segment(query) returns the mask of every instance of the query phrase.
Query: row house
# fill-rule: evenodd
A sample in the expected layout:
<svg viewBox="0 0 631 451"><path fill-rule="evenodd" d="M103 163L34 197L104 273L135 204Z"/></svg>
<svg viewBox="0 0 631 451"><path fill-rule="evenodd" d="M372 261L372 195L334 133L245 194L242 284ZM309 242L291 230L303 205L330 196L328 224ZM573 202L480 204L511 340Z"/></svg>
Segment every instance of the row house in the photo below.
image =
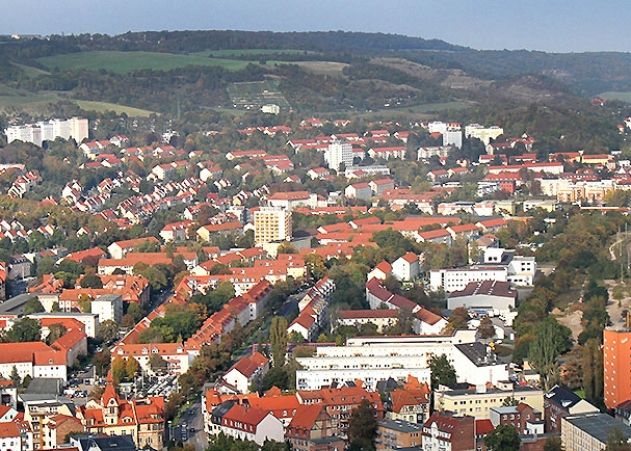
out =
<svg viewBox="0 0 631 451"><path fill-rule="evenodd" d="M41 177L37 171L29 171L17 177L8 191L8 196L16 198L22 198L27 193L31 190L31 188L38 184L42 181Z"/></svg>

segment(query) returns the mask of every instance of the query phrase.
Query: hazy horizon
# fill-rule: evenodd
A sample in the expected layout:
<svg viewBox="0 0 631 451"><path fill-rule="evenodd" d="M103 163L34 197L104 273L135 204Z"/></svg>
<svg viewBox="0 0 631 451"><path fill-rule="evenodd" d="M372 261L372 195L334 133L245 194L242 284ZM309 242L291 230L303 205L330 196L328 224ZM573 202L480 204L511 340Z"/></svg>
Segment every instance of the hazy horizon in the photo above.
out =
<svg viewBox="0 0 631 451"><path fill-rule="evenodd" d="M0 18L0 34L58 34L103 33L114 35L129 31L188 30L226 29L252 31L330 31L335 30L394 33L430 39L441 39L453 44L480 49L538 50L552 52L631 51L631 39L625 39L631 12L624 0L610 0L605 4L591 0L578 0L571 2L552 2L541 0L530 0L526 2L502 2L498 0L480 0L475 2L454 0L395 0L387 4L375 0L321 1L317 3L300 1L274 0L254 3L242 0L219 1L187 0L184 4L166 0L110 0L106 1L60 0L55 2L36 0L0 0L3 12Z"/></svg>

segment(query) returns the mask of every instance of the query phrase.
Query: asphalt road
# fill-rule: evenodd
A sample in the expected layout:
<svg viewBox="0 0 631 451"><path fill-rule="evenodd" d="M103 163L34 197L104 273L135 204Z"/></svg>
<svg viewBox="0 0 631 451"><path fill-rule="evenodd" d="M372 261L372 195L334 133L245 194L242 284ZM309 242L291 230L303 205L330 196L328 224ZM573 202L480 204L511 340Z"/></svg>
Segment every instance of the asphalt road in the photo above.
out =
<svg viewBox="0 0 631 451"><path fill-rule="evenodd" d="M208 438L204 430L203 417L201 408L201 404L197 402L189 409L186 418L189 429L194 428L196 432L192 433L189 432L189 439L187 443L194 445L196 450L201 451L205 450L208 445Z"/></svg>

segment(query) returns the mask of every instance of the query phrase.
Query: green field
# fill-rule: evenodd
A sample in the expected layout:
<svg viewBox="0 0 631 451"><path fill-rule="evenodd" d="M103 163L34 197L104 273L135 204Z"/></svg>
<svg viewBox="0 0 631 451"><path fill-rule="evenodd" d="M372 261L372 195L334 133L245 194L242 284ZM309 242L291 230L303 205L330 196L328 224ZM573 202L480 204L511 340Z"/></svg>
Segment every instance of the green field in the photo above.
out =
<svg viewBox="0 0 631 451"><path fill-rule="evenodd" d="M219 58L211 58L198 54L178 54L135 51L131 52L113 51L89 51L38 58L38 62L51 69L62 69L104 70L121 74L143 69L168 70L189 66L219 66L229 70L239 70L244 68L250 63L246 61Z"/></svg>
<svg viewBox="0 0 631 451"><path fill-rule="evenodd" d="M53 91L43 91L34 93L9 87L0 83L0 111L7 111L13 109L23 110L36 113L50 112L50 104L54 104L60 101L69 101L74 103L82 109L86 111L102 112L111 111L120 114L124 113L129 116L142 117L147 117L155 112L128 106L104 102L79 100L73 99L61 93Z"/></svg>
<svg viewBox="0 0 631 451"><path fill-rule="evenodd" d="M414 105L405 107L391 108L385 108L368 112L357 113L358 116L368 119L372 119L385 117L396 114L412 118L431 118L433 114L438 113L455 110L461 110L471 107L474 103L463 101L450 101L452 102L433 103Z"/></svg>
<svg viewBox="0 0 631 451"><path fill-rule="evenodd" d="M36 111L46 107L47 104L59 101L59 97L57 93L53 92L46 92L34 93L16 89L0 84L0 110L5 111L12 108L22 109L30 111Z"/></svg>
<svg viewBox="0 0 631 451"><path fill-rule="evenodd" d="M155 113L152 111L112 103L81 100L74 100L72 101L85 111L91 111L101 113L112 111L118 114L127 114L127 116L140 117L147 117Z"/></svg>
<svg viewBox="0 0 631 451"><path fill-rule="evenodd" d="M609 91L601 94L599 96L606 100L616 100L624 102L631 103L631 91Z"/></svg>
<svg viewBox="0 0 631 451"><path fill-rule="evenodd" d="M206 50L194 53L195 55L208 56L219 58L244 57L258 57L268 55L289 54L293 55L308 54L313 54L314 52L292 49L223 49L221 50Z"/></svg>

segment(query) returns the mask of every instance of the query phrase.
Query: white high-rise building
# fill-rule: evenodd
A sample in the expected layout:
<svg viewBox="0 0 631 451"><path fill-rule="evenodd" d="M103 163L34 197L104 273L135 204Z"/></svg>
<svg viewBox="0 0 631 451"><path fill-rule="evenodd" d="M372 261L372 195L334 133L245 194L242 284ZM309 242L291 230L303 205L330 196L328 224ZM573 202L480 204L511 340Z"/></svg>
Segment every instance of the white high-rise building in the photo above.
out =
<svg viewBox="0 0 631 451"><path fill-rule="evenodd" d="M89 126L88 119L82 118L74 117L67 120L53 119L49 121L44 121L33 124L27 124L8 127L4 132L7 137L7 143L17 140L32 143L41 147L44 141L52 141L59 137L67 140L72 138L78 143L89 137Z"/></svg>
<svg viewBox="0 0 631 451"><path fill-rule="evenodd" d="M290 240L292 236L292 222L291 211L277 207L262 207L254 213L254 218L255 240L256 244L261 244L281 241Z"/></svg>
<svg viewBox="0 0 631 451"><path fill-rule="evenodd" d="M443 146L451 146L455 147L459 149L462 148L462 133L461 129L455 129L449 128L451 129L447 129L443 135Z"/></svg>
<svg viewBox="0 0 631 451"><path fill-rule="evenodd" d="M324 154L325 160L329 168L338 171L342 163L344 164L346 168L351 167L353 163L353 155L352 146L350 143L339 141L335 141L330 144Z"/></svg>

